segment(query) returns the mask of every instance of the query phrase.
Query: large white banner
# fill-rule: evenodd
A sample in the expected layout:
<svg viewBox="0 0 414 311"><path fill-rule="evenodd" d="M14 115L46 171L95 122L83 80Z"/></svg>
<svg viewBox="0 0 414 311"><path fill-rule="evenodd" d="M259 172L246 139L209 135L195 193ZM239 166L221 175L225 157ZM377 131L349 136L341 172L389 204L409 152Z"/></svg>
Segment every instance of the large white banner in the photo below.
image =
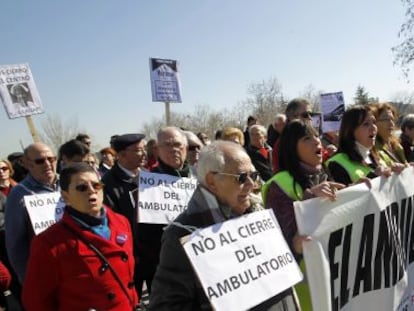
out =
<svg viewBox="0 0 414 311"><path fill-rule="evenodd" d="M308 280L312 298L313 310L339 311L364 310L387 311L394 310L403 311L414 310L414 230L413 221L414 169L409 167L399 175L393 175L387 179L382 177L372 180L371 190L364 183L339 191L336 203L318 198L301 202L295 202L295 210L299 233L312 236L313 241L304 243L304 255Z"/></svg>
<svg viewBox="0 0 414 311"><path fill-rule="evenodd" d="M322 113L322 133L339 131L341 121L343 115L345 111L345 106L343 94L342 92L336 92L332 93L326 93L320 95L320 105Z"/></svg>
<svg viewBox="0 0 414 311"><path fill-rule="evenodd" d="M29 116L35 114L43 113L43 109L39 94L36 87L31 71L28 64L17 64L13 65L8 65L0 66L0 100L4 106L9 118L12 119L20 117Z"/></svg>
<svg viewBox="0 0 414 311"><path fill-rule="evenodd" d="M151 79L152 99L153 102L176 102L181 103L181 85L179 76L178 65L178 61L168 59L150 58L150 75Z"/></svg>
<svg viewBox="0 0 414 311"><path fill-rule="evenodd" d="M24 196L24 202L30 218L34 232L36 235L42 232L62 218L65 204L61 197L60 192L54 192L52 193L36 194L34 195Z"/></svg>
<svg viewBox="0 0 414 311"><path fill-rule="evenodd" d="M265 210L246 215L196 231L189 236L182 238L183 247L197 273L204 290L207 296L216 310L246 310L272 297L302 280L302 274L281 232L272 210Z"/></svg>
<svg viewBox="0 0 414 311"><path fill-rule="evenodd" d="M179 214L185 210L192 195L197 186L197 180L193 178L178 177L169 175L152 173L141 171L139 178L138 222L141 223L167 224L176 218Z"/></svg>

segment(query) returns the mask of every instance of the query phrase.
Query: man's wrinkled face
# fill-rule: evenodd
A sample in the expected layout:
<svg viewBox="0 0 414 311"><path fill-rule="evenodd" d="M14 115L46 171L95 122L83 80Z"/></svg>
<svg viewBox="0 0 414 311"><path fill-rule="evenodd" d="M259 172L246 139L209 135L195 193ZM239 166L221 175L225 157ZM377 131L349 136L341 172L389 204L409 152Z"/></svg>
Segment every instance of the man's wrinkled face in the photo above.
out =
<svg viewBox="0 0 414 311"><path fill-rule="evenodd" d="M250 207L250 195L255 185L253 180L249 176L244 183L240 183L238 176L242 173L250 173L255 171L255 170L248 155L242 151L238 151L232 155L233 159L226 162L223 172L212 172L211 174L209 186L210 191L214 194L219 202L230 207L235 213L239 215L243 214L248 207Z"/></svg>
<svg viewBox="0 0 414 311"><path fill-rule="evenodd" d="M158 142L159 158L165 163L169 166L175 169L181 169L187 156L187 142L185 136L176 130L169 130L162 133L160 137Z"/></svg>
<svg viewBox="0 0 414 311"><path fill-rule="evenodd" d="M56 157L49 147L41 144L37 144L30 148L25 159L25 165L32 177L38 181L47 184L52 184L56 177Z"/></svg>

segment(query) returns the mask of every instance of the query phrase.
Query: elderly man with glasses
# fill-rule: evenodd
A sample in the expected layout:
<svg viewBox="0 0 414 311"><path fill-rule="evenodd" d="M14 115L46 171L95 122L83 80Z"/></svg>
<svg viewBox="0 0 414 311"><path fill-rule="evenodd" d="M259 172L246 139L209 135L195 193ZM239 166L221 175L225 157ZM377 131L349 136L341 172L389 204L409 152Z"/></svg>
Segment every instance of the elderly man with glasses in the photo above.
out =
<svg viewBox="0 0 414 311"><path fill-rule="evenodd" d="M162 246L159 264L154 278L150 303L150 311L168 311L213 310L211 305L201 286L200 282L180 242L180 238L191 233L196 228L204 228L263 208L260 198L256 197L252 194L258 174L245 150L239 145L229 141L215 141L201 150L198 166L197 178L200 184L195 191L185 211L177 217L173 223L166 229L162 239ZM270 299L251 310L265 310L286 311L297 310L296 304L292 295L292 291L289 289ZM220 265L221 261L214 264Z"/></svg>
<svg viewBox="0 0 414 311"><path fill-rule="evenodd" d="M56 172L56 157L50 147L43 143L35 143L28 146L24 151L24 164L30 173L16 186L11 191L6 202L5 224L6 246L8 255L12 266L18 277L20 284L24 281L31 242L34 234L26 208L23 197L25 196L59 191L58 183Z"/></svg>

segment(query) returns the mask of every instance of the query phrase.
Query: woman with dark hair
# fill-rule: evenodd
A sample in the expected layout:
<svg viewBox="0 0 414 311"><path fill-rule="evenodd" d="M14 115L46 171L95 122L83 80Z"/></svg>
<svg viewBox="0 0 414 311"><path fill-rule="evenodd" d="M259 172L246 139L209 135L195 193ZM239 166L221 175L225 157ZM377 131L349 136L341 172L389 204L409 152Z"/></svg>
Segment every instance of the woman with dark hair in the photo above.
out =
<svg viewBox="0 0 414 311"><path fill-rule="evenodd" d="M284 147L279 150L279 156L280 172L275 175L262 186L262 194L266 208L272 208L278 220L285 238L294 254L299 258L302 251L302 238L298 236L293 206L294 201L303 200L315 197L325 197L331 200L336 200L336 189L341 189L345 186L338 183L327 181L327 174L323 171L322 162L322 145L318 135L311 125L298 120L295 120L285 126L280 138L280 145Z"/></svg>
<svg viewBox="0 0 414 311"><path fill-rule="evenodd" d="M396 109L389 103L377 103L372 105L373 114L376 120L378 131L374 148L383 162L395 172L401 172L408 164L405 156L403 147L401 145L398 138L393 135L395 128L395 121L398 117Z"/></svg>
<svg viewBox="0 0 414 311"><path fill-rule="evenodd" d="M376 121L373 112L369 106L360 106L359 105L351 108L346 111L343 116L339 133L339 139L338 152L326 162L330 173L333 179L338 182L348 185L364 181L381 175L388 176L391 174L391 170L384 165L373 148L374 147L377 131Z"/></svg>
<svg viewBox="0 0 414 311"><path fill-rule="evenodd" d="M103 205L103 185L94 169L86 163L81 162L72 164L62 170L60 177L61 194L66 204L63 218L33 239L25 280L23 286L22 300L26 311L83 310L110 310L115 311L132 310L138 304L138 299L133 282L134 264L131 229L127 219L123 216L113 212Z"/></svg>

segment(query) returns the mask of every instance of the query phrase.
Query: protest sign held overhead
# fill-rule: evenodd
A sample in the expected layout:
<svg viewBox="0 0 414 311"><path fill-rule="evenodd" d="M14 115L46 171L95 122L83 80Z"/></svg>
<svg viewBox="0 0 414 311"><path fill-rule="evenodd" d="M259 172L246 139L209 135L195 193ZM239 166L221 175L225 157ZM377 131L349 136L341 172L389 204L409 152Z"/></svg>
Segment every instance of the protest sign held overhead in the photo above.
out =
<svg viewBox="0 0 414 311"><path fill-rule="evenodd" d="M15 65L8 65L0 66L0 98L10 119L29 116L35 114L43 113L43 109L39 94L36 87L31 71L28 64L17 64Z"/></svg>
<svg viewBox="0 0 414 311"><path fill-rule="evenodd" d="M166 224L174 219L187 208L188 203L193 193L197 186L197 180L193 178L181 178L169 175L152 173L141 171L139 178L139 190L138 213L138 222L143 223L147 223Z"/></svg>
<svg viewBox="0 0 414 311"><path fill-rule="evenodd" d="M387 311L391 310L404 311L414 310L414 205L413 170L410 166L399 175L394 175L388 178L380 177L371 180L372 187L370 190L364 183L341 190L337 195L337 200L333 202L315 199L295 203L295 211L299 234L312 235L312 241L304 244L304 254L307 270L307 277L311 291L313 310L337 311L366 310Z"/></svg>
<svg viewBox="0 0 414 311"><path fill-rule="evenodd" d="M345 111L345 106L343 94L342 92L337 92L333 93L320 94L320 103L322 114L322 133L339 131L340 124L342 119L342 117Z"/></svg>
<svg viewBox="0 0 414 311"><path fill-rule="evenodd" d="M155 102L162 102L181 103L181 87L178 69L178 61L174 60L154 58L150 58L150 75L151 79L152 101Z"/></svg>
<svg viewBox="0 0 414 311"><path fill-rule="evenodd" d="M62 218L65 204L61 197L60 192L55 192L51 193L39 194L24 196L24 200L26 208L28 212L29 217L31 221L34 232L37 235L42 232Z"/></svg>
<svg viewBox="0 0 414 311"><path fill-rule="evenodd" d="M274 296L302 280L302 275L296 262L282 234L272 210L263 210L205 228L197 230L190 235L181 239L184 248L199 278L205 292L215 310L246 310Z"/></svg>

